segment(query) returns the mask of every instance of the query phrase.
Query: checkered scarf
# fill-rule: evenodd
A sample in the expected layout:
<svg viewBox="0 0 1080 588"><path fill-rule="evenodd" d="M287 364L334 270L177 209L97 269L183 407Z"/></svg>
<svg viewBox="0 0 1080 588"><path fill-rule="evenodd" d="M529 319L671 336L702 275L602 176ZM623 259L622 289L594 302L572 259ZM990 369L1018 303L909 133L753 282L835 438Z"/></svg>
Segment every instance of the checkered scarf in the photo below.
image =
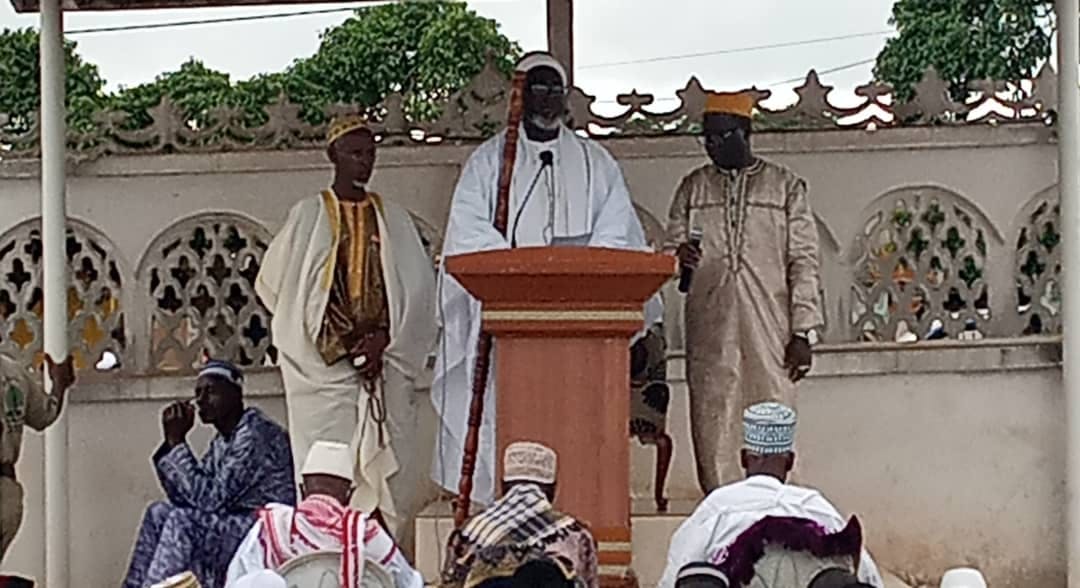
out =
<svg viewBox="0 0 1080 588"><path fill-rule="evenodd" d="M540 542L576 524L575 520L571 517L555 511L541 489L537 485L526 484L516 486L490 508L471 519L461 531L463 541L476 549L504 543L516 543L527 544Z"/></svg>

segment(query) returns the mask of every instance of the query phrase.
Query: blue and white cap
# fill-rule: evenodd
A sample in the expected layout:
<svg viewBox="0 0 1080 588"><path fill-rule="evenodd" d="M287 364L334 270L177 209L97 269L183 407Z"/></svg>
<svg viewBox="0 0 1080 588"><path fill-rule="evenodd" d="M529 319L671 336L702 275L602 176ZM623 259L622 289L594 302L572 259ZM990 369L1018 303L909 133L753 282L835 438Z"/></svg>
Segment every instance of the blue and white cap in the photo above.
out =
<svg viewBox="0 0 1080 588"><path fill-rule="evenodd" d="M797 417L795 411L789 407L775 402L763 402L748 407L743 414L744 438L744 449L762 455L773 455L793 451L795 428Z"/></svg>
<svg viewBox="0 0 1080 588"><path fill-rule="evenodd" d="M243 372L236 366L230 362L222 360L209 360L204 365L199 372L198 377L212 377L222 379L239 387L243 387L244 377Z"/></svg>

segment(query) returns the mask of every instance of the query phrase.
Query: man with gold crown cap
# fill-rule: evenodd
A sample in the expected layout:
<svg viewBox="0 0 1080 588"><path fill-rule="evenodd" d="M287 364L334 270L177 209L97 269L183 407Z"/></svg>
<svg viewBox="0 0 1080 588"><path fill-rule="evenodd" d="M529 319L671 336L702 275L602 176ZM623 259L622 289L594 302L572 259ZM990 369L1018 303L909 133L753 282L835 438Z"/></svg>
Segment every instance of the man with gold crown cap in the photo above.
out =
<svg viewBox="0 0 1080 588"><path fill-rule="evenodd" d="M327 138L327 156L334 166L333 186L296 204L266 252L256 283L256 293L273 315L272 330L286 394L289 426L295 463L301 464L316 439L350 444L356 453L354 507L381 516L401 543L410 549L414 516L437 492L427 479L434 439L435 421L427 396L430 380L427 359L436 341L434 271L411 216L402 206L367 189L376 159L375 135L361 116L347 116L332 122Z"/></svg>
<svg viewBox="0 0 1080 588"><path fill-rule="evenodd" d="M816 490L786 483L795 461L794 443L797 415L790 407L774 402L763 402L748 407L743 413L743 447L738 453L745 479L716 489L705 498L672 536L666 567L658 586L662 588L674 588L681 569L688 564L707 561L718 565L734 586L745 571L739 566L753 565L754 551L760 559L763 537L791 546L806 545L827 564L834 564L834 557L844 556L849 567L855 569L860 580L878 588L883 588L884 584L874 561L861 544L861 530L844 519L833 505ZM858 541L849 541L849 527L855 527ZM811 578L804 581L781 585L806 586Z"/></svg>
<svg viewBox="0 0 1080 588"><path fill-rule="evenodd" d="M507 233L504 237L493 225L497 199L497 187L506 134L504 130L478 147L465 163L453 196L443 248L443 259L452 255L522 246L571 245L637 250L649 249L620 168L611 154L597 143L578 135L566 125L568 88L565 70L549 53L535 52L522 57L516 69L526 74L523 119L512 176ZM442 331L431 397L442 420L433 477L446 491L457 492L461 470L481 319L481 304L452 277L440 271L440 316ZM490 504L495 496L495 378L488 376L472 500L483 505ZM657 295L645 306L645 328L662 319L662 303Z"/></svg>
<svg viewBox="0 0 1080 588"><path fill-rule="evenodd" d="M257 521L237 550L229 567L226 588L239 588L257 580L264 582L271 581L271 573L291 560L306 554L323 551L341 551L340 580L341 588L361 588L365 565L381 566L393 577L396 588L423 588L423 578L407 562L395 543L378 522L363 512L348 507L352 486L355 455L348 444L317 440L311 447L301 471L303 478L301 489L303 499L295 508L290 505L270 504L260 511Z"/></svg>
<svg viewBox="0 0 1080 588"><path fill-rule="evenodd" d="M810 332L823 324L819 298L819 271L817 229L807 197L807 182L785 167L753 155L750 144L751 124L755 98L751 92L708 94L704 119L704 144L711 162L690 172L677 188L670 210L664 248L676 252L683 267L694 269L686 300L686 348L692 436L699 483L706 494L723 484L737 480L741 472L735 454L739 436L740 411L757 402L775 400L794 406L795 384L808 373L811 365ZM695 245L690 233L700 235L700 246Z"/></svg>
<svg viewBox="0 0 1080 588"><path fill-rule="evenodd" d="M443 588L465 586L472 570L484 560L488 549L501 546L513 550L537 548L548 557L565 562L568 570L588 588L594 588L598 585L596 544L589 530L572 516L556 511L553 506L556 491L557 454L547 446L532 441L520 441L509 444L504 452L502 497L489 508L473 517L450 536L442 579Z"/></svg>

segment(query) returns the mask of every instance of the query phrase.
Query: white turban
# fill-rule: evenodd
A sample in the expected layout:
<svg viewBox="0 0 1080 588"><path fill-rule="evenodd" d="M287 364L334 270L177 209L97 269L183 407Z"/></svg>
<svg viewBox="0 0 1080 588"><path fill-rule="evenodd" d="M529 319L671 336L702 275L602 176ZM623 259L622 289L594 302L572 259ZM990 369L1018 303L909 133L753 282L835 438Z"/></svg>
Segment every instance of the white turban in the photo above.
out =
<svg viewBox="0 0 1080 588"><path fill-rule="evenodd" d="M549 67L555 70L560 76L565 87L567 83L568 77L564 66L560 63L550 54L546 52L531 52L522 57L516 65L516 71L526 73L538 67Z"/></svg>

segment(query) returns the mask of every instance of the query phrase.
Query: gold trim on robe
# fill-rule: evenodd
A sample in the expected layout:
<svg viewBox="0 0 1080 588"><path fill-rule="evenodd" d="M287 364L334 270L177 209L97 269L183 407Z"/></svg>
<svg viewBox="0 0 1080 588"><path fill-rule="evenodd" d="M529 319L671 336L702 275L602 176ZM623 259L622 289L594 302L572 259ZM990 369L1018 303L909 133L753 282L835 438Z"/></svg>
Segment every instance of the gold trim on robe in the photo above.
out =
<svg viewBox="0 0 1080 588"><path fill-rule="evenodd" d="M360 202L338 200L338 241L329 297L316 343L321 355L329 366L351 356L369 332L381 329L388 331L390 326L388 302L381 261L381 244L378 226L376 195L372 194Z"/></svg>

